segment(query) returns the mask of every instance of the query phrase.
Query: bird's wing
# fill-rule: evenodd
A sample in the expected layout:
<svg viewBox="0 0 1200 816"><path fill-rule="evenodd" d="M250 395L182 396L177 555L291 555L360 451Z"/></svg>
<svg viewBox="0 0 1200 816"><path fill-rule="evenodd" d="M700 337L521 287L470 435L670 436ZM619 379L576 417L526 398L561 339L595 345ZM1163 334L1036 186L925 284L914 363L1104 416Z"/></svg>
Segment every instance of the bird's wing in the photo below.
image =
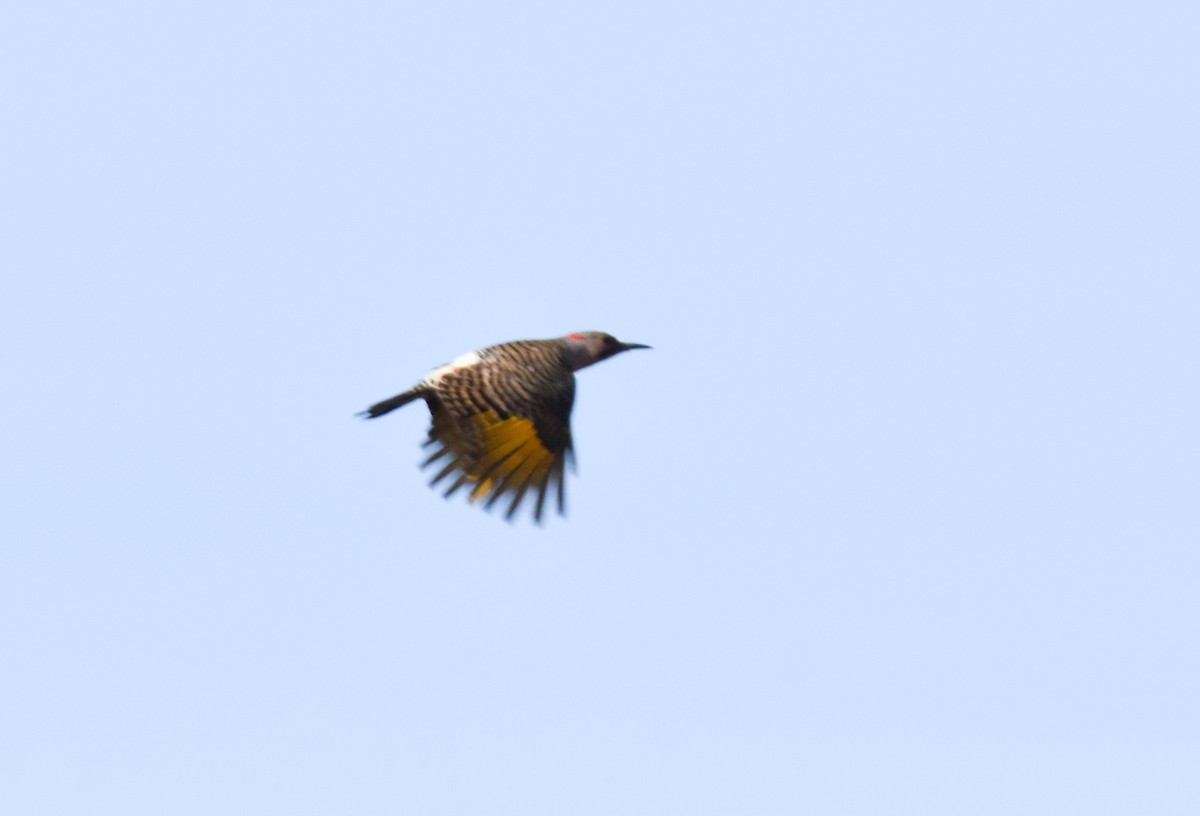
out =
<svg viewBox="0 0 1200 816"><path fill-rule="evenodd" d="M475 366L446 373L438 382L435 391L426 397L433 419L426 446L435 448L422 466L442 462L442 467L431 481L432 485L456 474L445 496L469 485L471 501L485 500L489 508L503 497L512 497L506 516L511 518L531 489L537 494L534 517L539 522L550 485L556 486L558 511L564 512L564 469L572 450L569 419L574 397L574 376L546 378L555 385L536 389L515 386L510 381L498 388L482 368Z"/></svg>

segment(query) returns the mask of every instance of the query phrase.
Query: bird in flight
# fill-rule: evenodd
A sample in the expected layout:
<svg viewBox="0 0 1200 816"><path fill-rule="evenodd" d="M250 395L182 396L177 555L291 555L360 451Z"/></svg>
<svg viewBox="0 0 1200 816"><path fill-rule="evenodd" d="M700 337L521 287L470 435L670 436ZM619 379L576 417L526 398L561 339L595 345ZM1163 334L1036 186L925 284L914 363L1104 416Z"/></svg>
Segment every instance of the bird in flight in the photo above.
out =
<svg viewBox="0 0 1200 816"><path fill-rule="evenodd" d="M564 515L564 468L573 451L569 421L575 393L575 371L628 350L650 348L642 344L621 342L605 332L587 331L552 339L518 341L496 345L463 355L433 370L411 389L369 407L359 415L374 419L418 399L425 400L433 419L424 447L432 450L421 466L440 465L430 483L431 487L450 478L445 497L467 486L471 502L484 501L488 509L504 497L511 500L505 517L511 519L527 494L535 492L534 519L540 523L548 489L555 486L558 512Z"/></svg>

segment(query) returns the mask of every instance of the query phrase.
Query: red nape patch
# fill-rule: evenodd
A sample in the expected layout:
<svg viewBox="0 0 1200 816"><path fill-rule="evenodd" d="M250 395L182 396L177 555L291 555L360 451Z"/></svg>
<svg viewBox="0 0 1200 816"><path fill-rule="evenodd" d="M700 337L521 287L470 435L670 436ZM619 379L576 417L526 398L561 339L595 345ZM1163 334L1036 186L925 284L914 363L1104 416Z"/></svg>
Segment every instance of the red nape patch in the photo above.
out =
<svg viewBox="0 0 1200 816"><path fill-rule="evenodd" d="M568 335L567 338L575 341L582 342L586 340L582 335L573 333Z"/></svg>

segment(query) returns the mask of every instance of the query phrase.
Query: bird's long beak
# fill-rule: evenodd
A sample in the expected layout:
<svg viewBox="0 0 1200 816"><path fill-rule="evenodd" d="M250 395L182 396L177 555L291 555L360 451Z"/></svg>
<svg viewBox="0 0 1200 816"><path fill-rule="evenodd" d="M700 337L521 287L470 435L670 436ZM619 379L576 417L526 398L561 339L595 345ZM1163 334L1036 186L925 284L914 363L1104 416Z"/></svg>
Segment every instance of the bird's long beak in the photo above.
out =
<svg viewBox="0 0 1200 816"><path fill-rule="evenodd" d="M621 343L621 351L636 349L651 349L652 347L648 345L636 343Z"/></svg>

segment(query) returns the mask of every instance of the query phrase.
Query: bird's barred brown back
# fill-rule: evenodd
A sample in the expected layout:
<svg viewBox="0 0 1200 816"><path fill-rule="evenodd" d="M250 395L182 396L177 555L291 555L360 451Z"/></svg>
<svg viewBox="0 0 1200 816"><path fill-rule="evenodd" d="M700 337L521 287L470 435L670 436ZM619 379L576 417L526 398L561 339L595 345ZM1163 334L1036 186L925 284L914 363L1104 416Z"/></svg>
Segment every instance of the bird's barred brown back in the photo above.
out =
<svg viewBox="0 0 1200 816"><path fill-rule="evenodd" d="M433 416L426 446L434 449L422 466L441 465L430 485L452 479L444 495L449 496L469 486L471 501L484 501L489 508L502 499L510 500L506 515L511 519L528 493L536 495L533 517L540 521L549 489L555 488L558 511L564 512L565 465L572 449L569 420L574 397L574 377L562 358L561 345L552 341L519 341L481 350L479 363L442 372L423 395Z"/></svg>

